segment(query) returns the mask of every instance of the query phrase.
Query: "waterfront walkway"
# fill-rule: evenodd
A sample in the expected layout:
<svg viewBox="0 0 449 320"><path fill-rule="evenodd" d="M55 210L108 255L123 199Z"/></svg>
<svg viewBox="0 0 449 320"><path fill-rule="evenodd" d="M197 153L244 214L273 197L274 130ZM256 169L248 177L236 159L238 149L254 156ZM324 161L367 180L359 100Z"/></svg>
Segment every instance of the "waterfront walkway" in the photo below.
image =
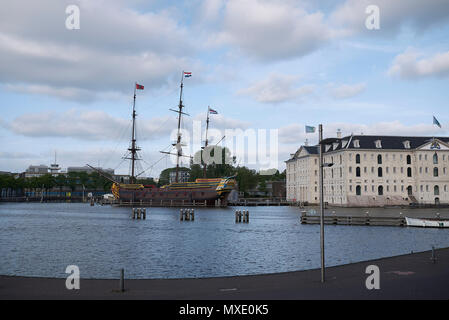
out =
<svg viewBox="0 0 449 320"><path fill-rule="evenodd" d="M0 276L0 299L186 299L191 300L200 299L204 300L239 299L280 299L284 300L299 299L449 299L449 248L436 250L436 263L431 260L430 251L327 268L326 281L323 285L320 281L320 269L265 275L199 279L125 280L125 293L119 292L119 280L93 280L81 279L81 289L70 291L65 288L65 279L35 278ZM367 265L377 265L380 270L380 289L367 290L365 283L368 276L365 272Z"/></svg>

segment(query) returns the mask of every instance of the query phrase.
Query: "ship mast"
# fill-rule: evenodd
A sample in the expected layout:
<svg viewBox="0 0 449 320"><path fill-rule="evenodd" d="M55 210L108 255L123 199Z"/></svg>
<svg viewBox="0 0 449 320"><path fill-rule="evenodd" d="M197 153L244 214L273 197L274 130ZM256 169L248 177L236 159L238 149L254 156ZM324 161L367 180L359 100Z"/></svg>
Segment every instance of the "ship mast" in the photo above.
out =
<svg viewBox="0 0 449 320"><path fill-rule="evenodd" d="M209 122L210 106L208 106L207 116L206 125L205 143L205 145L203 151L203 157L204 159L204 152L206 152L206 149L208 145L208 141L207 136L208 132ZM207 165L203 159L203 179L204 178L206 178L206 175Z"/></svg>
<svg viewBox="0 0 449 320"><path fill-rule="evenodd" d="M131 160L131 171L130 184L134 184L136 179L135 174L135 164L136 160L140 160L137 157L137 151L138 151L142 150L136 146L136 130L135 126L136 114L135 108L136 100L136 95L137 83L135 83L134 88L133 110L132 117L132 134L131 147L128 149L131 153L131 158L125 158Z"/></svg>
<svg viewBox="0 0 449 320"><path fill-rule="evenodd" d="M182 102L183 88L183 81L184 77L189 77L191 76L191 72L184 72L183 70L182 75L180 89L180 96L179 101L178 110L170 109L168 110L178 113L178 124L177 139L176 143L171 144L176 148L176 154L174 153L163 151L159 151L162 153L166 154L175 155L177 156L176 173L175 182L179 182L179 167L180 157L186 157L193 158L190 156L186 156L182 154L182 150L181 137L182 137L181 130L181 122L182 116L183 114L188 116L189 114L183 112L182 110L184 106Z"/></svg>
<svg viewBox="0 0 449 320"><path fill-rule="evenodd" d="M181 124L181 118L183 113L182 110L183 106L182 101L183 88L184 70L182 73L180 88L180 96L178 108L178 124L177 141L176 145L177 151L177 158L176 171L175 182L178 183L179 169L179 161L181 155L182 157L181 140L181 134L180 130Z"/></svg>

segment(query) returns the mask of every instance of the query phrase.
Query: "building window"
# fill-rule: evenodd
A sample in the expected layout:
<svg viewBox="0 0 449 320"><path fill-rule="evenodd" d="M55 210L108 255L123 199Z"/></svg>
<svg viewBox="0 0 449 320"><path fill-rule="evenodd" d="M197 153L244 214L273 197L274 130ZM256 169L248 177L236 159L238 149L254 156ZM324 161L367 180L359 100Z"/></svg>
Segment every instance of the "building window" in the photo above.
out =
<svg viewBox="0 0 449 320"><path fill-rule="evenodd" d="M420 191L423 192L423 185L420 186Z"/></svg>
<svg viewBox="0 0 449 320"><path fill-rule="evenodd" d="M378 195L382 196L383 194L383 186L379 186L378 189Z"/></svg>
<svg viewBox="0 0 449 320"><path fill-rule="evenodd" d="M436 152L433 156L433 164L438 164L438 156Z"/></svg>
<svg viewBox="0 0 449 320"><path fill-rule="evenodd" d="M359 177L361 176L361 172L360 167L356 167L356 176Z"/></svg>
<svg viewBox="0 0 449 320"><path fill-rule="evenodd" d="M407 177L412 177L412 171L411 167L408 167L407 170Z"/></svg>
<svg viewBox="0 0 449 320"><path fill-rule="evenodd" d="M409 155L407 155L406 160L408 165L411 164L411 156Z"/></svg>
<svg viewBox="0 0 449 320"><path fill-rule="evenodd" d="M359 148L360 146L359 140L354 140L353 143L354 148Z"/></svg>
<svg viewBox="0 0 449 320"><path fill-rule="evenodd" d="M349 173L352 173L352 167L349 167Z"/></svg>
<svg viewBox="0 0 449 320"><path fill-rule="evenodd" d="M434 177L438 177L438 168L436 167L434 167L433 171L433 175Z"/></svg>
<svg viewBox="0 0 449 320"><path fill-rule="evenodd" d="M361 195L361 186L357 185L356 188L356 195L359 196Z"/></svg>
<svg viewBox="0 0 449 320"><path fill-rule="evenodd" d="M413 191L412 190L412 186L408 186L407 189L407 193L410 197L411 196Z"/></svg>
<svg viewBox="0 0 449 320"><path fill-rule="evenodd" d="M403 142L404 146L404 148L409 149L410 149L410 141L406 140L408 141L405 141Z"/></svg>
<svg viewBox="0 0 449 320"><path fill-rule="evenodd" d="M381 141L382 140L376 140L375 143L375 147L378 148L382 148Z"/></svg>
<svg viewBox="0 0 449 320"><path fill-rule="evenodd" d="M383 176L382 167L379 167L378 170L378 177L382 177Z"/></svg>
<svg viewBox="0 0 449 320"><path fill-rule="evenodd" d="M439 186L437 185L435 186L434 187L434 195L439 195Z"/></svg>
<svg viewBox="0 0 449 320"><path fill-rule="evenodd" d="M382 164L382 155L379 154L377 157L377 160L378 164Z"/></svg>
<svg viewBox="0 0 449 320"><path fill-rule="evenodd" d="M356 164L360 164L360 154L356 154Z"/></svg>

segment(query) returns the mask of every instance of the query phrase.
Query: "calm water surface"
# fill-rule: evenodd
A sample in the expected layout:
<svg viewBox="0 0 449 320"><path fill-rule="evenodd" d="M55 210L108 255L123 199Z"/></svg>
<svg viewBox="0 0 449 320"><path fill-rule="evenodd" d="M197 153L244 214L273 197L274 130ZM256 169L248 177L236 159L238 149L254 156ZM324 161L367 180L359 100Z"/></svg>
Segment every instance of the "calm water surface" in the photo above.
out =
<svg viewBox="0 0 449 320"><path fill-rule="evenodd" d="M299 221L300 210L290 207L250 207L250 224L236 224L234 217L235 208L215 209L195 209L195 222L179 222L179 208L152 208L147 211L147 220L131 220L131 209L106 206L91 207L86 204L63 204L9 203L0 205L0 274L48 277L66 277L65 267L74 264L79 266L82 278L118 278L120 268L125 268L126 278L172 278L229 276L281 272L316 268L320 266L319 225L301 225ZM432 247L449 247L449 230L389 227L339 226L326 226L326 264L330 266L420 251L428 250Z"/></svg>

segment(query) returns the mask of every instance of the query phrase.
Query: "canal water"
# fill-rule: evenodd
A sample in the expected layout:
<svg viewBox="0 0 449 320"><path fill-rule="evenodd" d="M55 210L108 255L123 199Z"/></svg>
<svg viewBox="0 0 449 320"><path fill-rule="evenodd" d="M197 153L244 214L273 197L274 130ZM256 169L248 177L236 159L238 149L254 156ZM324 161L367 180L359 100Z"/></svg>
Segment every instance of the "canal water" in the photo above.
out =
<svg viewBox="0 0 449 320"><path fill-rule="evenodd" d="M318 225L300 225L300 209L293 207L250 207L250 224L235 224L235 208L196 208L194 222L179 221L179 208L148 208L146 220L131 220L131 209L75 203L0 203L0 274L7 275L50 277L66 277L65 270L68 265L78 265L82 278L119 278L119 269L124 268L127 278L190 278L273 273L318 268L320 264L320 237ZM433 247L449 247L449 230L391 227L347 226L326 226L326 265L331 266L427 250ZM421 215L417 208L413 216ZM390 209L393 214L398 209Z"/></svg>

